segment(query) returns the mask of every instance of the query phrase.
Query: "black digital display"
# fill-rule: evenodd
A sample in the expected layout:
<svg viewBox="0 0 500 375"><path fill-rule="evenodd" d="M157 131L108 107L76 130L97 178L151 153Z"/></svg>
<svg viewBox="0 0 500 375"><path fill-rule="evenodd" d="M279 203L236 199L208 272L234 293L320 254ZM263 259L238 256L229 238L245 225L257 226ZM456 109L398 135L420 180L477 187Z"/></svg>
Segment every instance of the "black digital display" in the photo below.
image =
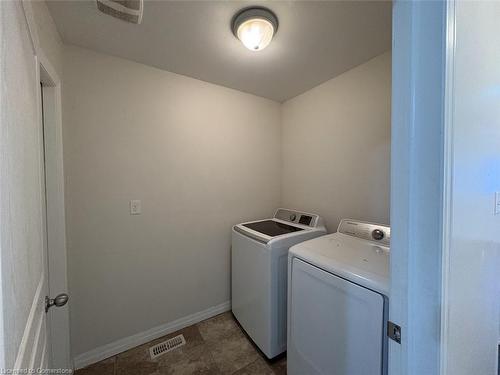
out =
<svg viewBox="0 0 500 375"><path fill-rule="evenodd" d="M299 223L303 225L310 225L313 217L305 215L301 215L300 220L299 218Z"/></svg>

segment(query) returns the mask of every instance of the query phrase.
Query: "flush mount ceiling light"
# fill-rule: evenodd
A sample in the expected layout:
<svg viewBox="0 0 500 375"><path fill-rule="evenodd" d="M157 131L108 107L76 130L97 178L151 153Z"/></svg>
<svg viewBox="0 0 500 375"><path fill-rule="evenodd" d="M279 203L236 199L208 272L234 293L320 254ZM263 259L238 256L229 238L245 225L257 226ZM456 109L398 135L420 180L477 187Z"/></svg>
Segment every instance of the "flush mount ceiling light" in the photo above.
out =
<svg viewBox="0 0 500 375"><path fill-rule="evenodd" d="M267 47L271 41L278 28L278 20L275 14L269 9L261 7L250 7L242 10L234 16L232 23L232 30L234 35L243 43L245 47L253 51L259 51Z"/></svg>

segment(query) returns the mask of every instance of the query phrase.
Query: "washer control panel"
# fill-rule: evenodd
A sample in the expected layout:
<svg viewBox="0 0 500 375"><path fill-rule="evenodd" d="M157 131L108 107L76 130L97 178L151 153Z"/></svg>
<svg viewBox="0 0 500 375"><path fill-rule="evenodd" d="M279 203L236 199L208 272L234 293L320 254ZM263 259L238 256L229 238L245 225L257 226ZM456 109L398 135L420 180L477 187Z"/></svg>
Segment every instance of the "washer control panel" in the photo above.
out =
<svg viewBox="0 0 500 375"><path fill-rule="evenodd" d="M320 225L320 220L318 215L286 209L279 208L275 213L274 218L275 218L293 223L299 224L311 227L316 227Z"/></svg>
<svg viewBox="0 0 500 375"><path fill-rule="evenodd" d="M389 247L390 245L390 227L382 224L371 223L358 221L347 219L342 219L340 223L338 228L338 232L374 242L375 242L381 245Z"/></svg>

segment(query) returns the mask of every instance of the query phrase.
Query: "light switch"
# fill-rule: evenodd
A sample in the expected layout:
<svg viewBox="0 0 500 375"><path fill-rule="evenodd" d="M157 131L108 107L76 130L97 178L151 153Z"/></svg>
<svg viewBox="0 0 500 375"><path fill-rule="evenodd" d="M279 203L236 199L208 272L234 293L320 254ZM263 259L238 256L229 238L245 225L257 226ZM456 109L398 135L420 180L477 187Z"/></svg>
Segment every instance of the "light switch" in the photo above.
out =
<svg viewBox="0 0 500 375"><path fill-rule="evenodd" d="M500 214L500 192L496 192L495 195L495 215L496 215Z"/></svg>
<svg viewBox="0 0 500 375"><path fill-rule="evenodd" d="M130 203L130 214L133 215L138 215L142 213L141 205L141 201L139 200L131 200Z"/></svg>

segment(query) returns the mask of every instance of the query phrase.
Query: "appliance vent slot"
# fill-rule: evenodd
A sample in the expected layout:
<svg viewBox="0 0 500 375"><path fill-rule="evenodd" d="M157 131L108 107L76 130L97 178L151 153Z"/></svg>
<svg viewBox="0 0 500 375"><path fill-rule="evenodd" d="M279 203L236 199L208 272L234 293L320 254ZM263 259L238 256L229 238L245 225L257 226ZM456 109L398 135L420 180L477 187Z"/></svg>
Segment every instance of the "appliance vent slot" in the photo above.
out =
<svg viewBox="0 0 500 375"><path fill-rule="evenodd" d="M156 358L170 351L182 346L186 344L185 337L181 334L179 335L153 346L149 348L151 359Z"/></svg>

